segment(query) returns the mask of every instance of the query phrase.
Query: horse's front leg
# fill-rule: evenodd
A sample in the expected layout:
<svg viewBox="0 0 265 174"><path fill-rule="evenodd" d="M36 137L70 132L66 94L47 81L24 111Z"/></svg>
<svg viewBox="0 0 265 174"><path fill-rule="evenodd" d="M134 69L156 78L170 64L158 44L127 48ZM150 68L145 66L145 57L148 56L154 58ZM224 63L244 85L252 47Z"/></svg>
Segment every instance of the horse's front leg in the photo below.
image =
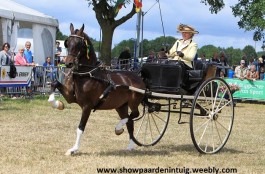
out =
<svg viewBox="0 0 265 174"><path fill-rule="evenodd" d="M51 87L51 93L49 97L48 102L50 102L53 108L58 108L56 109L62 110L64 109L64 105L63 102L59 101L60 100L55 100L55 90L56 88L60 89L64 87L61 86L63 86L59 81L55 80L56 81L52 82Z"/></svg>
<svg viewBox="0 0 265 174"><path fill-rule="evenodd" d="M91 108L89 107L83 107L82 114L82 115L76 134L77 132L76 140L74 146L68 150L65 154L66 155L72 155L76 153L77 153L78 150L80 146L81 136L83 133L85 129L86 124L88 120L89 116L91 112Z"/></svg>

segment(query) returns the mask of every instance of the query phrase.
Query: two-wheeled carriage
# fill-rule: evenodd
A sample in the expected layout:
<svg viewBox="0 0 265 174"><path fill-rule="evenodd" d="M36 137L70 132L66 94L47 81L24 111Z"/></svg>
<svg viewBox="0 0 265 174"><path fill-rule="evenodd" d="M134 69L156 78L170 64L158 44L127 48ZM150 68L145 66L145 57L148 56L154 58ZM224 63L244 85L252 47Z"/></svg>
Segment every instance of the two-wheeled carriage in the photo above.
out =
<svg viewBox="0 0 265 174"><path fill-rule="evenodd" d="M189 122L190 128L190 134L194 145L200 153L217 153L224 147L230 135L232 129L234 117L234 107L232 94L227 83L221 78L215 76L218 71L217 65L212 63L204 64L197 62L194 69L185 69L181 62L171 61L165 61L162 63L147 63L142 66L141 70L141 74L146 84L147 89L143 90L132 87L129 87L131 90L146 94L142 103L142 112L140 116L134 120L134 142L140 146L152 146L159 142L166 130L169 122L170 115L173 113L179 113L179 123L183 123L181 119L182 114L189 114L190 116ZM187 108L191 110L187 113ZM184 107L186 111L183 111Z"/></svg>
<svg viewBox="0 0 265 174"><path fill-rule="evenodd" d="M129 144L127 149L132 150L134 147L133 141L138 145L148 146L156 144L162 137L166 130L169 120L170 114L175 113L184 114L183 108L186 107L190 108L190 131L192 140L197 150L202 153L215 153L222 149L228 139L232 129L234 117L234 111L233 98L228 85L223 79L215 77L217 70L216 65L212 64L204 64L194 63L194 69L187 68L180 62L166 60L164 63L154 63L146 64L141 67L141 77L135 73L128 71L112 71L100 66L97 61L96 55L89 37L84 32L84 24L79 30L75 30L73 25L70 23L70 30L71 34L65 42L65 47L69 50L65 60L65 65L70 69L66 76L63 84L56 80L51 85L51 93L48 100L54 108L63 109L64 105L61 101L55 100L55 89L58 89L68 103L77 103L82 110L81 118L76 133L76 140L74 146L65 153L69 155L77 152L80 146L81 136L85 129L89 117L92 110L106 110L115 109L121 120L115 128L115 133L120 135L123 131L123 126L126 124L129 135ZM139 104L142 108L142 113L139 112Z"/></svg>

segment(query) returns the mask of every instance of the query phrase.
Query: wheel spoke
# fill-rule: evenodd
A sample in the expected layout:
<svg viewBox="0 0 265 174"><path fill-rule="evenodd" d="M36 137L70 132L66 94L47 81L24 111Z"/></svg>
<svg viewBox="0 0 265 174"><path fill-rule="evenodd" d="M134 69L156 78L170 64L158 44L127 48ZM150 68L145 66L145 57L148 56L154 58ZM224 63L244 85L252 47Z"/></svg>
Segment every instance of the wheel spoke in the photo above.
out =
<svg viewBox="0 0 265 174"><path fill-rule="evenodd" d="M162 118L157 115L158 114L154 112L153 115L154 113L154 117L155 116L159 119L165 123L166 123L166 121L162 119Z"/></svg>
<svg viewBox="0 0 265 174"><path fill-rule="evenodd" d="M230 131L225 127L218 121L216 119L216 122L228 132Z"/></svg>
<svg viewBox="0 0 265 174"><path fill-rule="evenodd" d="M217 126L216 122L213 123L215 123L216 131L217 131L220 143L221 145L222 141L219 130Z"/></svg>
<svg viewBox="0 0 265 174"><path fill-rule="evenodd" d="M212 136L212 141L213 145L212 143L213 152L215 150L214 137L214 133L213 122L211 122Z"/></svg>
<svg viewBox="0 0 265 174"><path fill-rule="evenodd" d="M157 124L155 119L154 118L153 116L152 119L158 132L160 133L160 131Z"/></svg>
<svg viewBox="0 0 265 174"><path fill-rule="evenodd" d="M151 115L152 114L148 115L148 121L150 130L151 138L152 142L153 140L153 135L152 128L150 120L150 117L153 117L149 115Z"/></svg>
<svg viewBox="0 0 265 174"><path fill-rule="evenodd" d="M223 108L231 103L231 101L228 102L220 108L217 110L215 110L214 114L215 112L215 114L222 110Z"/></svg>
<svg viewBox="0 0 265 174"><path fill-rule="evenodd" d="M139 127L135 137L138 137L139 133L142 128L144 120L145 120L145 116L144 116L141 122L140 127Z"/></svg>
<svg viewBox="0 0 265 174"><path fill-rule="evenodd" d="M208 120L199 126L199 128L198 128L193 132L195 133L199 130L206 124L211 120L209 118Z"/></svg>
<svg viewBox="0 0 265 174"><path fill-rule="evenodd" d="M232 129L234 117L234 111L233 98L231 95L229 88L227 84L223 79L219 78L213 78L207 80L202 83L198 90L195 94L194 101L191 108L190 121L190 128L191 136L193 143L198 151L202 153L216 153L220 151L226 143L228 139ZM220 92L220 89L223 89L224 94ZM225 96L228 92L228 100Z"/></svg>
<svg viewBox="0 0 265 174"><path fill-rule="evenodd" d="M209 122L208 120L207 123L202 134L198 143L199 146L200 144L200 143L207 129Z"/></svg>
<svg viewBox="0 0 265 174"><path fill-rule="evenodd" d="M145 109L143 116L136 119L133 121L135 122L134 127L135 131L133 135L134 136L134 140L136 144L146 146L150 146L156 144L161 139L164 134L168 124L170 113L169 114L170 108L170 104L169 100L161 99L149 99L147 100L151 103L143 103L143 106ZM163 110L163 112L162 113L160 109L158 112L154 111L151 110L156 109L156 104L160 105Z"/></svg>

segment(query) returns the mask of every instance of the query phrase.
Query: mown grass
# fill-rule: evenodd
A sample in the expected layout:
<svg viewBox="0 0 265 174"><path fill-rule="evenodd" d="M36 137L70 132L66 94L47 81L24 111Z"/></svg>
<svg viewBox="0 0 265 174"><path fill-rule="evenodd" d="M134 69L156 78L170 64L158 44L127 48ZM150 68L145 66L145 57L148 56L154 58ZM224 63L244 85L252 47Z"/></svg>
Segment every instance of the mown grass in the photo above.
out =
<svg viewBox="0 0 265 174"><path fill-rule="evenodd" d="M234 127L228 142L220 153L212 155L202 155L197 152L191 141L188 124L181 125L177 125L178 115L172 115L167 131L161 141L155 146L146 148L142 147L137 147L135 151L125 151L128 144L128 134L126 130L122 135L118 136L114 135L114 127L119 121L118 116L114 110L106 111L97 111L91 114L86 130L82 138L80 152L74 156L64 156L64 153L74 144L77 126L79 123L81 111L78 105L74 104L66 104L66 108L62 111L52 109L50 105L47 101L47 97L36 97L32 100L24 99L12 100L7 98L0 102L0 137L1 142L0 147L0 173L97 173L97 168L134 168L165 167L178 168L199 167L206 168L210 167L225 168L236 168L238 173L265 173L265 148L264 144L265 140L265 104L256 104L238 103L236 107Z"/></svg>

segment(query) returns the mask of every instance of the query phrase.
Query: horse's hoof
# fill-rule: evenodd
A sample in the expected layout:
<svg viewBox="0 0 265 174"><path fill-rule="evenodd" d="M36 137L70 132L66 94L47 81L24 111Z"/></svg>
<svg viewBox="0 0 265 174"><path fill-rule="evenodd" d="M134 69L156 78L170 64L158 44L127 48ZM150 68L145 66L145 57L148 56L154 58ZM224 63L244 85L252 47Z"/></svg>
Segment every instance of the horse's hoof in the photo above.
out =
<svg viewBox="0 0 265 174"><path fill-rule="evenodd" d="M64 154L67 156L71 156L77 153L75 152L77 151L74 151L70 149L71 150L69 150Z"/></svg>
<svg viewBox="0 0 265 174"><path fill-rule="evenodd" d="M57 109L62 110L64 109L64 103L58 100L58 105Z"/></svg>
<svg viewBox="0 0 265 174"><path fill-rule="evenodd" d="M117 135L121 135L124 131L123 127L122 129L117 130L116 128L115 131L116 136Z"/></svg>

